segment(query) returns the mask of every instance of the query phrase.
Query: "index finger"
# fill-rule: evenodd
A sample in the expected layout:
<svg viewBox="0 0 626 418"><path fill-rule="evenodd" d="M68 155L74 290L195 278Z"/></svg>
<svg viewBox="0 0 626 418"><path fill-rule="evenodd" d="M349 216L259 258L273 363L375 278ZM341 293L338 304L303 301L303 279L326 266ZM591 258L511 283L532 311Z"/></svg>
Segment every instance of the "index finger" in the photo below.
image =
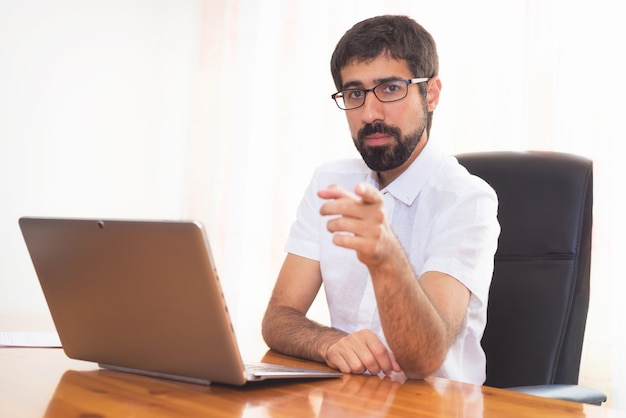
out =
<svg viewBox="0 0 626 418"><path fill-rule="evenodd" d="M338 185L334 184L318 191L317 193L320 198L325 199L338 199L343 197L348 198L355 200L361 200L358 196L352 193Z"/></svg>

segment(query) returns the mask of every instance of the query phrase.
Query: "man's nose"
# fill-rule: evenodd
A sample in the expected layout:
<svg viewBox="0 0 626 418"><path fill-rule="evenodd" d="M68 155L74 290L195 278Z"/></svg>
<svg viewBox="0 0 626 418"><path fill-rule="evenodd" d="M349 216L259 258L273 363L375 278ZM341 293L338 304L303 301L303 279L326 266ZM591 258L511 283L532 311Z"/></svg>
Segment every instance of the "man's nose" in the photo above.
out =
<svg viewBox="0 0 626 418"><path fill-rule="evenodd" d="M368 91L365 96L364 104L361 109L362 111L362 121L369 124L376 121L380 121L384 120L384 113L383 108L384 104L376 97L373 91Z"/></svg>

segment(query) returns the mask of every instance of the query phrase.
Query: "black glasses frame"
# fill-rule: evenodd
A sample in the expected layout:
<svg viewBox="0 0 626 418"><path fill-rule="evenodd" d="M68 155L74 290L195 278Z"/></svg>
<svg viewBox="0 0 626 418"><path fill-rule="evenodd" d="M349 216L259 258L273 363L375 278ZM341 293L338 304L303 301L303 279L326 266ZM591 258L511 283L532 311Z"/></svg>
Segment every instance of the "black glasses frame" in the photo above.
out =
<svg viewBox="0 0 626 418"><path fill-rule="evenodd" d="M411 84L416 84L429 81L431 79L426 77L422 77L420 78L407 79L391 80L394 82L405 82L407 87L404 96L390 100L381 99L376 92L379 87L390 83L390 81L386 81L369 89L348 89L337 92L331 95L331 97L339 108L343 110L352 110L360 107L365 104L366 94L371 91L379 101L383 103L395 102L404 99L408 94L408 86ZM347 107L343 99L346 94L355 92L363 92L363 98L362 103L357 106Z"/></svg>

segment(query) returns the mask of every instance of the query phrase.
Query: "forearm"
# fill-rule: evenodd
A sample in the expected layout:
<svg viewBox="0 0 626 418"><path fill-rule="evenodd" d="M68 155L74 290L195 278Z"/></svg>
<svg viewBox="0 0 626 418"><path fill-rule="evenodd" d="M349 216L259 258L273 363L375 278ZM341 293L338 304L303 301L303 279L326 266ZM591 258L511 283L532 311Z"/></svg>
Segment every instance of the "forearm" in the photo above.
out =
<svg viewBox="0 0 626 418"><path fill-rule="evenodd" d="M413 271L408 261L402 252L397 252L400 256L388 258L386 262L371 270L381 322L388 344L408 377L419 379L426 377L439 368L445 359L449 347L456 333L456 325L447 322L436 308Z"/></svg>
<svg viewBox="0 0 626 418"><path fill-rule="evenodd" d="M381 324L391 349L408 377L419 379L426 377L440 367L445 358L449 345L443 331L444 327L440 318L430 308L423 306L429 304L419 292L414 289L408 289L404 292L398 291L397 293L389 292L381 297L379 312L381 317ZM399 317L399 313L404 313L406 317ZM410 291L414 294L406 294Z"/></svg>
<svg viewBox="0 0 626 418"><path fill-rule="evenodd" d="M284 306L275 306L270 303L263 320L262 327L263 338L270 348L286 354L325 363L328 347L347 334L337 329L324 326L309 319L302 313L292 308Z"/></svg>

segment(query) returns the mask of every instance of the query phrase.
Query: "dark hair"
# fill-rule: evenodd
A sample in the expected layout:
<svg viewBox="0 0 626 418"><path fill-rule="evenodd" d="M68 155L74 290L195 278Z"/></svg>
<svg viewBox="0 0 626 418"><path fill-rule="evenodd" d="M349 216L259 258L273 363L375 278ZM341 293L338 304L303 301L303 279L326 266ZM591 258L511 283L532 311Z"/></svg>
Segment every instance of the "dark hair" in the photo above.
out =
<svg viewBox="0 0 626 418"><path fill-rule="evenodd" d="M434 40L430 34L420 25L412 19L406 16L385 15L367 19L356 24L344 34L335 47L331 60L331 73L338 91L342 89L341 68L354 62L365 62L373 60L383 54L388 54L391 58L406 60L414 77L432 77L438 74L438 57Z"/></svg>

